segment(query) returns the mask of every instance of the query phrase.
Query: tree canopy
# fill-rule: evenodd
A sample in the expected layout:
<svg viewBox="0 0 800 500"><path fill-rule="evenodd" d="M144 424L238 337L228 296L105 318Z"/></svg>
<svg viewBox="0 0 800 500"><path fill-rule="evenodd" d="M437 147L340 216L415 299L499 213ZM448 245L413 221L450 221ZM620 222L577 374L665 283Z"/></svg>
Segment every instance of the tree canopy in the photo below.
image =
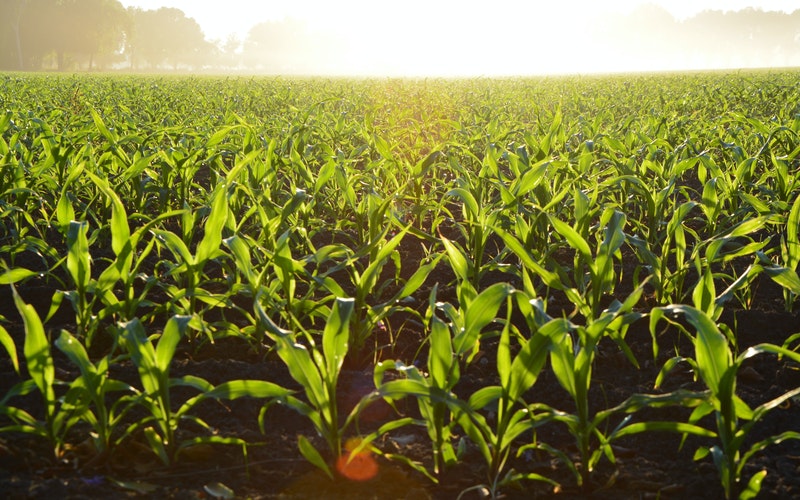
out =
<svg viewBox="0 0 800 500"><path fill-rule="evenodd" d="M301 21L291 20L255 22L243 41L232 35L227 40L209 41L198 23L177 8L150 10L123 7L119 0L0 0L0 70L91 70L124 69L151 71L164 70L242 70L287 74L335 73L350 57L346 42L333 33L312 30ZM800 65L800 9L792 13L770 12L750 8L738 11L704 11L686 20L677 20L664 9L652 5L642 7L628 15L610 15L596 21L591 54L623 62L621 66L642 70L711 67L775 66ZM439 48L442 58L449 58L454 48Z"/></svg>

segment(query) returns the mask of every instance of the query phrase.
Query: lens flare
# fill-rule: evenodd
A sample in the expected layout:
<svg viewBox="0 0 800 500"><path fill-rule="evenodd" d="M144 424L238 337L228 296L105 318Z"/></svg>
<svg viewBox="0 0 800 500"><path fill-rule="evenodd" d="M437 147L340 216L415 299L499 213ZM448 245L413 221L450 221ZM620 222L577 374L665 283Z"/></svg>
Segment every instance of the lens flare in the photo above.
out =
<svg viewBox="0 0 800 500"><path fill-rule="evenodd" d="M352 481L367 481L375 477L378 472L378 465L372 455L371 451L367 448L361 450L356 453L351 451L357 449L361 442L361 438L351 438L345 445L345 453L336 460L336 468L339 474L345 478Z"/></svg>

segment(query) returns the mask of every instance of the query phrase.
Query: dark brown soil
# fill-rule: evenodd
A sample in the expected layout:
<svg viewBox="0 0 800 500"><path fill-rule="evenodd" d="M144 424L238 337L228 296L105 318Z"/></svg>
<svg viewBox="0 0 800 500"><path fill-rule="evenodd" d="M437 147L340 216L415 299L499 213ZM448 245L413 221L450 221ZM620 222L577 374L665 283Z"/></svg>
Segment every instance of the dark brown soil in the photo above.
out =
<svg viewBox="0 0 800 500"><path fill-rule="evenodd" d="M275 405L267 411L263 434L257 420L264 401L244 399L226 402L205 401L193 412L222 436L240 437L249 443L246 458L238 446L198 446L186 450L174 466L163 467L139 435L124 443L109 457L98 461L84 442L86 429L76 429L68 451L57 461L43 439L12 433L0 433L0 491L4 498L214 498L213 483L223 483L242 498L456 498L464 490L487 481L485 464L477 450L469 446L461 463L446 471L437 485L405 465L379 458L379 476L365 482L330 480L301 457L296 438L302 434L324 449L309 422L288 408ZM603 458L587 489L580 489L568 469L548 454L531 452L512 458L508 468L542 474L562 484L558 491L543 483L528 482L503 489L507 498L697 498L708 499L724 497L712 460L693 461L695 448L713 443L692 436L681 446L680 436L669 433L644 433L615 442L616 465ZM653 383L663 362L677 351L691 355L690 341L669 328L658 336L659 358L655 360L646 318L631 328L626 339L641 365L638 369L628 362L614 343L600 343L590 397L594 411L612 407L634 393L654 393ZM241 339L231 338L181 347L172 365L172 376L195 375L215 384L234 379L262 379L299 390L278 358ZM781 345L787 337L800 331L800 316L783 312L779 289L766 279L760 283L755 309L745 310L730 306L721 319L736 330L740 350L765 341ZM737 392L752 408L800 385L800 366L763 354L750 360L740 373ZM800 498L800 441L789 441L765 449L745 469L746 478L758 470L767 469L760 498ZM380 357L424 364L421 327L407 314L391 318L389 330L400 333ZM424 428L404 427L382 437L375 445L385 453L399 454L431 466L430 443ZM474 363L464 368L455 393L464 398L481 387L496 383L495 346L489 339ZM791 400L769 414L754 428L750 442L788 430L800 431L800 401ZM370 365L342 372L339 404L347 409L373 388ZM546 369L526 397L527 402L543 402L565 411L572 411L571 402L551 372ZM562 424L547 424L537 430L537 439L574 456L575 443ZM365 433L396 415L393 409L382 403L369 408L361 418L360 431ZM702 389L685 363L668 377L662 391L684 388ZM8 329L20 345L24 333L15 316L8 287L0 292L0 314L12 321ZM687 420L688 409L645 410L632 416L635 421ZM22 296L42 308L52 290L34 282L19 289ZM18 379L7 356L0 357L0 394L4 394ZM128 362L112 367L112 377L137 384L136 369ZM58 379L71 380L78 371L54 349ZM36 415L42 408L35 395L12 400ZM210 433L189 423L182 427L180 439ZM47 325L51 335L70 325L57 322L70 316L64 313ZM415 403L397 405L400 414L415 415ZM449 270L444 268L432 280L447 283ZM191 391L176 391L176 401L191 396ZM474 489L462 498L481 498L481 492ZM418 302L425 304L428 289L419 292ZM439 291L444 300L449 292L444 287Z"/></svg>

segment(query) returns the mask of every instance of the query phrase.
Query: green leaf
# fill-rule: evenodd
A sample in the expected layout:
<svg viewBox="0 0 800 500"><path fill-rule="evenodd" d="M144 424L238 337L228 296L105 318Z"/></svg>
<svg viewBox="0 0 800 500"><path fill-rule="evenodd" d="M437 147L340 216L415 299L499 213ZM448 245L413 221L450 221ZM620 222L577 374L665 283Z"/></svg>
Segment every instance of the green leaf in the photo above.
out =
<svg viewBox="0 0 800 500"><path fill-rule="evenodd" d="M428 356L428 367L433 385L440 388L451 388L458 380L458 376L454 377L451 373L455 367L457 374L457 363L454 367L454 355L452 347L450 331L446 324L436 316L431 317L430 348Z"/></svg>
<svg viewBox="0 0 800 500"><path fill-rule="evenodd" d="M151 427L146 427L143 432L151 449L165 465L169 465L170 461L166 448L166 444L161 436Z"/></svg>
<svg viewBox="0 0 800 500"><path fill-rule="evenodd" d="M111 203L112 210L110 224L111 235L112 239L111 244L115 255L120 255L127 244L130 244L130 230L128 222L128 216L121 200L116 192L109 186L108 182L91 172L87 172L87 174L109 200Z"/></svg>
<svg viewBox="0 0 800 500"><path fill-rule="evenodd" d="M74 365L78 367L84 379L88 379L97 372L91 361L83 345L72 335L67 330L62 330L60 335L55 343L56 347L66 355ZM87 388L91 391L95 390L92 386Z"/></svg>
<svg viewBox="0 0 800 500"><path fill-rule="evenodd" d="M17 283L24 280L38 275L40 273L23 268L16 267L8 270L1 275L0 276L0 285L7 285Z"/></svg>
<svg viewBox="0 0 800 500"><path fill-rule="evenodd" d="M502 238L506 245L520 260L524 266L542 279L546 286L559 290L563 290L564 286L561 281L557 273L551 272L534 260L527 248L514 236L499 228L494 228L494 231Z"/></svg>
<svg viewBox="0 0 800 500"><path fill-rule="evenodd" d="M560 331L553 332L553 341L550 349L551 357L550 355L552 370L562 387L573 397L576 393L576 369L572 338L569 334L566 325L558 325ZM556 319L547 324L557 326L554 322L563 321Z"/></svg>
<svg viewBox="0 0 800 500"><path fill-rule="evenodd" d="M167 247L173 254L183 260L183 262L189 266L195 266L195 259L182 239L174 233L170 231L158 229L154 229L153 232Z"/></svg>
<svg viewBox="0 0 800 500"><path fill-rule="evenodd" d="M250 248L244 238L238 235L234 235L222 241L230 249L237 267L237 271L243 274L249 283L255 284L256 279L256 275L253 271L250 252Z"/></svg>
<svg viewBox="0 0 800 500"><path fill-rule="evenodd" d="M406 281L400 294L399 295L401 298L410 296L419 289L436 266L444 254L440 254L430 262L419 267L410 278Z"/></svg>
<svg viewBox="0 0 800 500"><path fill-rule="evenodd" d="M470 408L474 410L482 410L502 397L504 393L503 388L499 386L487 386L481 388L474 392L470 396L468 403Z"/></svg>
<svg viewBox="0 0 800 500"><path fill-rule="evenodd" d="M158 342L155 353L155 358L156 366L163 373L168 373L170 365L172 361L178 344L181 338L185 333L192 318L191 316L176 316L169 319Z"/></svg>
<svg viewBox="0 0 800 500"><path fill-rule="evenodd" d="M461 355L472 349L482 329L496 318L499 308L514 289L506 283L495 283L480 293L468 307L464 313L465 320L464 331L456 335L454 339L454 350L457 355Z"/></svg>
<svg viewBox="0 0 800 500"><path fill-rule="evenodd" d="M715 322L705 313L692 307L683 305L673 305L665 308L666 310L681 313L695 327L697 334L695 341L695 356L700 376L712 392L716 394L721 390L720 386L724 375L733 364L732 354L725 337L720 331Z"/></svg>
<svg viewBox="0 0 800 500"><path fill-rule="evenodd" d="M0 344L3 346L10 357L14 368L16 373L19 374L19 363L17 351L16 346L13 339L4 327L0 324Z"/></svg>
<svg viewBox="0 0 800 500"><path fill-rule="evenodd" d="M68 253L67 258L67 268L76 286L80 290L84 290L88 288L91 277L91 273L89 247L87 238L88 224L86 221L79 222L75 221L70 221L67 236Z"/></svg>
<svg viewBox="0 0 800 500"><path fill-rule="evenodd" d="M786 254L787 252L786 266L791 269L796 270L800 262L800 196L798 196L792 205L787 222L786 229Z"/></svg>
<svg viewBox="0 0 800 500"><path fill-rule="evenodd" d="M159 372L156 362L156 354L153 345L147 337L142 324L139 318L134 319L122 324L122 334L124 341L125 347L128 351L134 364L139 372L144 390L149 394L157 394L161 387L162 383L163 374Z"/></svg>
<svg viewBox="0 0 800 500"><path fill-rule="evenodd" d="M226 185L220 184L216 188L211 201L211 211L205 224L203 238L196 248L195 261L200 265L210 258L214 253L218 251L222 242L222 231L227 220L228 216L228 200L226 195L227 191Z"/></svg>
<svg viewBox="0 0 800 500"><path fill-rule="evenodd" d="M654 432L659 431L693 435L711 438L717 437L717 433L696 425L682 422L660 421L649 421L645 422L640 422L628 425L624 427L613 435L614 439L645 432Z"/></svg>
<svg viewBox="0 0 800 500"><path fill-rule="evenodd" d="M70 221L75 220L75 212L65 189L59 199L56 208L56 217L61 230L63 231L68 228Z"/></svg>
<svg viewBox="0 0 800 500"><path fill-rule="evenodd" d="M335 173L336 167L336 163L332 158L322 166L319 171L314 186L314 194L317 195L321 189L325 186Z"/></svg>
<svg viewBox="0 0 800 500"><path fill-rule="evenodd" d="M712 273L710 267L705 267L701 278L696 285L692 295L694 307L713 317L716 307L715 298L716 292Z"/></svg>
<svg viewBox="0 0 800 500"><path fill-rule="evenodd" d="M446 193L445 196L454 196L460 198L464 204L466 216L469 222L475 223L478 220L480 213L479 205L475 197L467 190L463 188L454 188Z"/></svg>
<svg viewBox="0 0 800 500"><path fill-rule="evenodd" d="M774 281L782 287L792 292L793 294L800 295L800 278L795 269L775 265L771 266L763 267L763 272L769 276Z"/></svg>
<svg viewBox="0 0 800 500"><path fill-rule="evenodd" d="M456 275L461 281L468 282L471 276L470 267L464 252L461 251L458 246L443 236L440 236L442 242L444 246L451 266Z"/></svg>
<svg viewBox="0 0 800 500"><path fill-rule="evenodd" d="M556 231L562 236L563 236L569 245L580 253L585 259L592 259L591 249L585 239L574 229L566 223L553 216L547 216Z"/></svg>
<svg viewBox="0 0 800 500"><path fill-rule="evenodd" d="M88 107L89 111L97 129L109 143L114 144L117 142L115 136L106 125L104 121L97 111L92 107Z"/></svg>
<svg viewBox="0 0 800 500"><path fill-rule="evenodd" d="M751 500L757 497L758 493L760 492L763 479L767 476L767 470L762 470L753 475L749 481L746 487L740 492L739 496L739 500Z"/></svg>
<svg viewBox="0 0 800 500"><path fill-rule="evenodd" d="M310 442L306 437L302 435L298 437L298 444L301 454L311 463L320 469L332 480L335 478L329 466L318 451Z"/></svg>
<svg viewBox="0 0 800 500"><path fill-rule="evenodd" d="M364 271L359 281L358 285L362 290L371 292L375 284L386 261L401 242L407 232L407 228L398 233L381 247L368 267Z"/></svg>
<svg viewBox="0 0 800 500"><path fill-rule="evenodd" d="M393 157L389 143L381 137L377 135L373 136L374 142L374 146L376 150L383 158L387 160L394 161L394 157Z"/></svg>
<svg viewBox="0 0 800 500"><path fill-rule="evenodd" d="M215 388L208 392L204 393L204 398L234 400L242 397L265 398L283 398L295 392L268 381L256 380L237 379L219 384Z"/></svg>
<svg viewBox="0 0 800 500"><path fill-rule="evenodd" d="M551 342L551 336L565 333L566 324L560 320L549 326L533 333L514 359L511 365L509 382L507 388L508 398L516 402L536 381L538 376L546 361L548 352L548 346Z"/></svg>
<svg viewBox="0 0 800 500"><path fill-rule="evenodd" d="M27 364L29 375L36 385L44 399L45 403L48 407L48 415L55 409L55 393L53 387L55 376L55 370L49 342L46 336L44 328L40 318L34 307L25 303L14 288L12 287L13 296L16 307L22 317L25 331L25 337L23 350Z"/></svg>
<svg viewBox="0 0 800 500"><path fill-rule="evenodd" d="M205 147L210 150L212 150L218 145L233 131L244 126L240 124L235 124L233 125L227 125L214 132L209 138L206 142Z"/></svg>
<svg viewBox="0 0 800 500"><path fill-rule="evenodd" d="M312 406L319 408L329 408L328 394L318 367L314 363L311 356L306 347L300 344L296 344L290 336L281 336L276 338L278 354L286 365L293 379L302 386Z"/></svg>
<svg viewBox="0 0 800 500"><path fill-rule="evenodd" d="M323 352L327 365L327 377L334 377L338 375L348 350L349 330L349 322L354 310L355 299L351 298L336 298L334 305L328 318L323 332L322 341Z"/></svg>

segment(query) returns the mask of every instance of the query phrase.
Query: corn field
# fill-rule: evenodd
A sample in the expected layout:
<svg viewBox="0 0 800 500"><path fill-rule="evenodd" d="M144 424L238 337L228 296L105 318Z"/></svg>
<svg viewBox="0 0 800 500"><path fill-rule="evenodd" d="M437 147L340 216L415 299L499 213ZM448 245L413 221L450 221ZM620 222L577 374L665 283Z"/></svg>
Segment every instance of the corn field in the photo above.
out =
<svg viewBox="0 0 800 500"><path fill-rule="evenodd" d="M0 488L23 498L79 494L112 498L124 493L145 496L389 498L533 498L740 498L800 496L800 452L800 276L800 85L795 71L745 72L474 80L316 79L0 74Z"/></svg>

